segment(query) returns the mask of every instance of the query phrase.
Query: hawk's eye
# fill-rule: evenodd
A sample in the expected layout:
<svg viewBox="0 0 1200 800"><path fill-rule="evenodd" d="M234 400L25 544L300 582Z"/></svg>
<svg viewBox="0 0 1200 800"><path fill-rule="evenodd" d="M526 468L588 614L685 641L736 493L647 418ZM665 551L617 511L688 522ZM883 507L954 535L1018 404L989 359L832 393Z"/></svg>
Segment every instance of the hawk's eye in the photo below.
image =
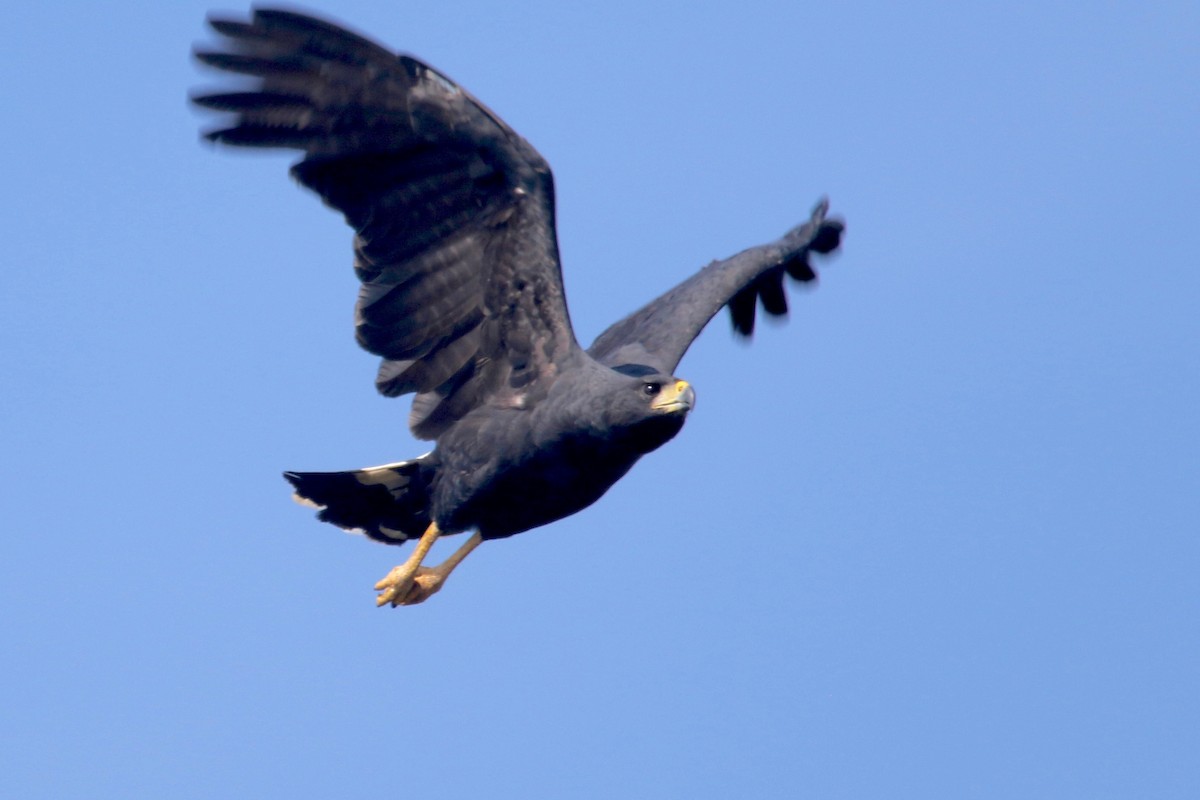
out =
<svg viewBox="0 0 1200 800"><path fill-rule="evenodd" d="M650 396L657 395L661 389L661 384L654 382L647 382L642 385L642 390L645 395Z"/></svg>

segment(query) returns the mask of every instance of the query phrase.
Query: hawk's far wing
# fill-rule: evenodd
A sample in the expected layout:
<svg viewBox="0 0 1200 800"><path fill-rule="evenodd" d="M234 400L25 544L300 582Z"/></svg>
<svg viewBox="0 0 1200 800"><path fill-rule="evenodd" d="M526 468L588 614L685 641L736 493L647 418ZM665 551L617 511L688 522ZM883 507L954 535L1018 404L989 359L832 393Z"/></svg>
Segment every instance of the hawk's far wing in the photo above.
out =
<svg viewBox="0 0 1200 800"><path fill-rule="evenodd" d="M713 263L637 311L608 328L589 348L588 353L600 362L613 367L630 364L651 366L663 374L671 375L689 346L715 314L728 304L734 328L738 333L748 336L753 332L757 305L760 299L765 311L773 315L786 315L788 310L783 280L785 274L802 282L815 280L816 274L809 261L809 253L830 253L839 246L844 224L839 220L826 218L828 203L823 200L814 210L810 219L773 244L748 249L729 259Z"/></svg>
<svg viewBox="0 0 1200 800"><path fill-rule="evenodd" d="M210 140L240 146L298 149L305 157L291 169L297 179L342 213L355 231L355 270L362 283L356 309L356 339L366 350L384 357L376 384L386 396L417 392L410 424L415 435L431 439L481 403L535 402L565 357L577 348L566 309L555 230L553 178L547 163L532 147L468 93L421 61L388 50L335 25L294 12L258 9L249 22L210 19L211 27L224 38L224 50L198 50L196 57L209 66L255 78L245 90L194 96L197 105L234 114L231 124L205 134Z"/></svg>

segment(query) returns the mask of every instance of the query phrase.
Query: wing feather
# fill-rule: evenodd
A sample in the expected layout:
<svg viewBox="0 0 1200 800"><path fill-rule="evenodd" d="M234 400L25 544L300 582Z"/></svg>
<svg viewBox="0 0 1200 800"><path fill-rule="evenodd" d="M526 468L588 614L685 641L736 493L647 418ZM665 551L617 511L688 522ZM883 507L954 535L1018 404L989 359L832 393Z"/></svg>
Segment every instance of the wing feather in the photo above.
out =
<svg viewBox="0 0 1200 800"><path fill-rule="evenodd" d="M787 315L788 307L783 281L785 273L799 281L812 281L816 276L809 259L811 253L830 253L839 246L844 224L839 220L826 218L828 203L822 200L814 210L810 219L772 244L749 249L729 259L713 263L637 311L613 325L598 337L587 353L606 365L640 364L651 366L666 374L672 374L691 343L720 309L728 305L735 332L748 336L753 333L757 306L761 303L767 314Z"/></svg>
<svg viewBox="0 0 1200 800"><path fill-rule="evenodd" d="M249 22L212 18L209 25L223 37L223 49L198 51L195 56L207 66L253 78L251 87L193 97L199 106L234 115L230 123L205 134L212 141L242 146L295 148L304 152L292 175L342 213L355 231L355 271L362 283L355 314L357 342L383 359L375 385L386 396L417 392L410 422L415 434L433 439L478 404L534 403L556 376L558 363L578 350L567 314L555 232L553 179L544 158L489 110L447 78L414 58L394 53L335 24L294 12L258 9Z"/></svg>

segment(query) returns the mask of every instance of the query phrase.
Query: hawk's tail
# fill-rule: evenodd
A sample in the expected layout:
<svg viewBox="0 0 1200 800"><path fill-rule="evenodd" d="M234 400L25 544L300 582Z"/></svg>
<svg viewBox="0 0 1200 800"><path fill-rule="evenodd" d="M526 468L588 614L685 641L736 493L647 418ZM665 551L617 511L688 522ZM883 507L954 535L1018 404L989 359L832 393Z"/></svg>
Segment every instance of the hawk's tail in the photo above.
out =
<svg viewBox="0 0 1200 800"><path fill-rule="evenodd" d="M347 530L365 533L370 538L389 544L401 544L410 538L420 537L430 523L428 488L435 468L425 455L417 459L351 471L316 473L285 472L284 476L295 489L293 497L296 501L319 509L318 518Z"/></svg>

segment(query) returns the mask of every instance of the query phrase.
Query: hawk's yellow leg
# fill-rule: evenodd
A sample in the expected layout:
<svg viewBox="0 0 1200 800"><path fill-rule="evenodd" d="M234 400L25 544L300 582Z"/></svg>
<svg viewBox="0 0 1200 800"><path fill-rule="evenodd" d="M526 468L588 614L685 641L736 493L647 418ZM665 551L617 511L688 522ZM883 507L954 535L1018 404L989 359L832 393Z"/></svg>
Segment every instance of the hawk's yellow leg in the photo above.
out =
<svg viewBox="0 0 1200 800"><path fill-rule="evenodd" d="M416 548L404 564L396 567L374 586L380 592L376 601L378 607L390 603L393 607L401 605L413 605L423 602L439 590L451 573L464 558L483 541L481 535L476 533L444 562L436 567L425 567L420 564L441 533L436 524L432 522L418 542Z"/></svg>

